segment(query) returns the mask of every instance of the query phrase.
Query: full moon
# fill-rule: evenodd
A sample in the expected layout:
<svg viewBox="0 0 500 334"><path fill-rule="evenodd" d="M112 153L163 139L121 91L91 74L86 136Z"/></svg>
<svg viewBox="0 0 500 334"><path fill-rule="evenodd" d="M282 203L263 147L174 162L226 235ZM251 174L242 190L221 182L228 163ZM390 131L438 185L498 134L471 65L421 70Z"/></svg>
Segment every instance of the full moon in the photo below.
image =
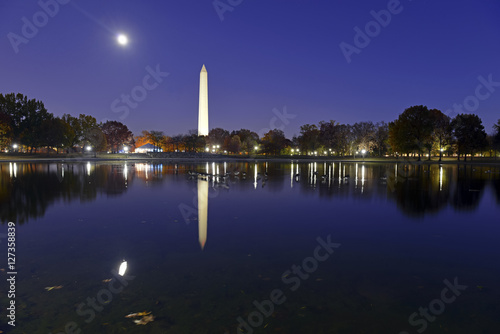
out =
<svg viewBox="0 0 500 334"><path fill-rule="evenodd" d="M127 45L128 43L128 37L126 35L122 34L121 34L117 36L117 40L120 45Z"/></svg>

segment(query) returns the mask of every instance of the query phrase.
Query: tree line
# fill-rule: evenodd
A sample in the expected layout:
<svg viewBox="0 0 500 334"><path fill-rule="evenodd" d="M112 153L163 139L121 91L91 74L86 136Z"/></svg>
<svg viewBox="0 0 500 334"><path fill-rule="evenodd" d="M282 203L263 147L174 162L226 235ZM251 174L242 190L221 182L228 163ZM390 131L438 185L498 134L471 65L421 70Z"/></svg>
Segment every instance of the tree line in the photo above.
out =
<svg viewBox="0 0 500 334"><path fill-rule="evenodd" d="M24 149L31 153L44 149L49 153L54 150L58 153L61 149L65 153L76 152L83 152L86 148L96 152L105 151L118 152L125 146L133 147L134 143L133 133L125 125L116 121L98 122L93 116L81 114L77 117L65 114L61 117L56 117L45 108L43 102L33 99L29 99L22 94L0 94L0 146L1 150L10 149Z"/></svg>
<svg viewBox="0 0 500 334"><path fill-rule="evenodd" d="M269 131L261 138L253 131L245 129L230 132L221 128L213 128L206 137L198 136L195 130L191 130L187 135L167 136L161 131L145 131L135 139L138 144L152 143L164 151L181 151L200 152L204 151L221 153L246 154L259 153L275 155L352 156L384 156L388 155L399 156L416 156L420 161L424 154L429 158L434 155L442 159L443 155L462 157L466 160L468 156L472 157L478 152L488 152L492 157L500 148L500 120L494 125L492 134L487 134L480 118L474 114L460 114L452 118L435 109L429 109L424 105L408 107L397 119L389 123L381 122L374 123L370 121L344 124L334 121L322 121L317 124L305 124L300 127L300 134L290 139L286 138L282 130L274 129Z"/></svg>
<svg viewBox="0 0 500 334"><path fill-rule="evenodd" d="M134 137L125 124L115 121L98 123L94 117L81 114L77 117L66 114L61 117L56 117L47 111L41 101L31 100L21 94L0 94L0 145L2 149L11 148L14 143L24 146L30 153L41 148L61 150L67 152L82 151L88 146L94 151L119 152L126 146L131 149L149 143L165 152L201 152L239 154L295 155L332 156L415 156L420 160L423 155L432 156L454 155L466 159L480 152L489 152L490 156L500 150L500 120L494 125L492 134L487 135L480 117L474 114L459 114L452 118L435 109L430 109L423 105L410 107L403 111L396 120L388 123L367 121L350 124L342 124L333 120L300 126L300 134L288 140L282 130L272 129L260 137L256 132L246 129L231 131L220 128L211 129L208 136L198 136L196 129L184 134L169 136L158 130L144 131L138 136Z"/></svg>

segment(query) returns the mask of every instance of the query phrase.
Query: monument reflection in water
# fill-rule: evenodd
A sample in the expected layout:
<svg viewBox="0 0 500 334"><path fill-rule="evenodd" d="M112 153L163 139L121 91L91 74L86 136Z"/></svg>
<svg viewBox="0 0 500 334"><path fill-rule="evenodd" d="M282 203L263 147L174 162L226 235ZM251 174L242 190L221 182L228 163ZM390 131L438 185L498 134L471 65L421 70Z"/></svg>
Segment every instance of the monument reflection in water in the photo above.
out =
<svg viewBox="0 0 500 334"><path fill-rule="evenodd" d="M198 226L199 242L202 249L203 250L205 246L207 239L207 229L208 207L208 194L209 186L208 182L204 180L198 179L197 185L198 205Z"/></svg>

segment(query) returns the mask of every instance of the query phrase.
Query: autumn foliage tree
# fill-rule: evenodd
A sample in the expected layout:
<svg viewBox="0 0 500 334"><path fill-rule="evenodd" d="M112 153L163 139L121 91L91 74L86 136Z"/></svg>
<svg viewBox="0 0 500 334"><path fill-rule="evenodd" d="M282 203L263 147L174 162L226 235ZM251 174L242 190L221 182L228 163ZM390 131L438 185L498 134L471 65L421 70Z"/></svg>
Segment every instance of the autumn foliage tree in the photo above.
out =
<svg viewBox="0 0 500 334"><path fill-rule="evenodd" d="M259 141L259 137L257 133L247 129L239 129L241 130L233 131L231 133L231 137L232 139L235 135L239 137L240 145L240 151L247 153L254 151L254 147L258 145ZM233 141L234 146L236 143L236 138L234 143Z"/></svg>
<svg viewBox="0 0 500 334"><path fill-rule="evenodd" d="M10 116L5 113L1 112L0 113L0 149L4 149L10 146L12 141L13 135L13 130L11 124L11 120Z"/></svg>
<svg viewBox="0 0 500 334"><path fill-rule="evenodd" d="M209 131L209 133L207 139L207 144L211 146L215 146L219 145L219 148L222 147L226 139L226 138L230 137L230 133L226 130L221 128L214 128Z"/></svg>
<svg viewBox="0 0 500 334"><path fill-rule="evenodd" d="M263 146L264 153L269 154L277 155L286 147L287 141L283 131L278 129L274 129L267 132L264 136L261 141Z"/></svg>
<svg viewBox="0 0 500 334"><path fill-rule="evenodd" d="M300 136L298 137L298 141L300 148L303 152L311 151L315 151L320 145L320 131L315 124L305 124L300 127Z"/></svg>
<svg viewBox="0 0 500 334"><path fill-rule="evenodd" d="M108 148L112 153L120 152L118 151L125 146L133 146L134 142L133 135L126 125L120 122L114 121L108 121L102 125L101 128L102 131L106 137Z"/></svg>

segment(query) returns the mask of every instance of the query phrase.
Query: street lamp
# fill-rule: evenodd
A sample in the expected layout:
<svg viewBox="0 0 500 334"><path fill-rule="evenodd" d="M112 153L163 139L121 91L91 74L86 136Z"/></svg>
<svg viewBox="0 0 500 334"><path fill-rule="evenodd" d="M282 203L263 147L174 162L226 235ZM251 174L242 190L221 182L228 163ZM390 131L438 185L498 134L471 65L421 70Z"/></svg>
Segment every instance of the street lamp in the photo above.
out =
<svg viewBox="0 0 500 334"><path fill-rule="evenodd" d="M17 151L18 145L17 144L13 144L13 147L14 151Z"/></svg>
<svg viewBox="0 0 500 334"><path fill-rule="evenodd" d="M444 151L444 148L440 148L440 155L439 162L443 161L442 160L442 156Z"/></svg>
<svg viewBox="0 0 500 334"><path fill-rule="evenodd" d="M91 146L87 146L87 152L88 152L92 151L92 147ZM94 151L94 158L97 158L97 151Z"/></svg>
<svg viewBox="0 0 500 334"><path fill-rule="evenodd" d="M92 147L91 146L87 146L86 149L89 153L92 149ZM94 151L94 158L96 158L97 151Z"/></svg>
<svg viewBox="0 0 500 334"><path fill-rule="evenodd" d="M127 153L128 153L129 149L127 146L124 146L124 152Z"/></svg>
<svg viewBox="0 0 500 334"><path fill-rule="evenodd" d="M364 148L361 152L363 157L363 162L364 160L364 156L366 152L366 151Z"/></svg>

